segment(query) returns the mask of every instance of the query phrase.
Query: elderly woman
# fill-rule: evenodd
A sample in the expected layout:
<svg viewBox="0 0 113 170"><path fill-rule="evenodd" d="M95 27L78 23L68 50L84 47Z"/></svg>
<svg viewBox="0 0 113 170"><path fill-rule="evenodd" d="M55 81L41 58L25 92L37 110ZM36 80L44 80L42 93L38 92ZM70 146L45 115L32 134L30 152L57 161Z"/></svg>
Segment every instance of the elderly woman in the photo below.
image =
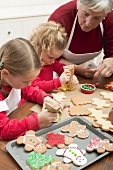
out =
<svg viewBox="0 0 113 170"><path fill-rule="evenodd" d="M113 10L112 12L113 4L113 0L73 0L63 5L54 11L54 13L50 16L49 20L52 20L62 24L65 28L68 35L68 43L63 55L62 59L59 61L67 64L72 63L76 64L75 70L76 74L78 74L84 76L88 78L93 76L96 77L101 76L108 77L112 75L113 73ZM94 65L94 62L88 62L91 61L95 61L94 58L98 56L101 52L103 48L104 54L103 59L98 66ZM94 67L89 67L93 65Z"/></svg>

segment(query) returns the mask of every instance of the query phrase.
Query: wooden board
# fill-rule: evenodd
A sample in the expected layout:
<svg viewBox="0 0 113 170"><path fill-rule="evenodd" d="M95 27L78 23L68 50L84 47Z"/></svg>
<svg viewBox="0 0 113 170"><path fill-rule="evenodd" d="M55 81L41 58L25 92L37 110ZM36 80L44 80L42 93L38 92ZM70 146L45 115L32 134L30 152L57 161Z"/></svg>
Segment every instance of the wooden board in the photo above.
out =
<svg viewBox="0 0 113 170"><path fill-rule="evenodd" d="M103 89L96 88L95 92L91 94L85 94L81 92L81 87L80 89L81 84L79 84L75 87L77 88L73 91L66 91L65 93L67 97L68 98L64 99L62 103L63 105L66 104L70 105L70 107L74 106L72 102L71 103L71 98L75 97L73 96L78 96L78 95L87 97L87 98L92 100L92 98L98 98L102 100L103 100L103 98L100 94L100 92L102 92L103 91L108 93L111 92L113 93L112 91L103 90ZM113 107L113 103L108 100L106 100L109 105L110 103L110 107L108 108L104 108L103 107L102 112L109 115L109 113ZM61 120L63 120L70 117L68 110L68 108L66 108L65 110L64 108L63 114ZM31 110L36 112L39 113L40 113L41 109L41 106L37 104L35 106L31 108ZM88 105L83 105L84 107L89 108L94 108L97 106L92 106L92 104L86 104ZM87 116L83 116L87 119L92 122L93 122L94 118L91 118ZM57 91L59 90L55 91L53 92L59 92Z"/></svg>

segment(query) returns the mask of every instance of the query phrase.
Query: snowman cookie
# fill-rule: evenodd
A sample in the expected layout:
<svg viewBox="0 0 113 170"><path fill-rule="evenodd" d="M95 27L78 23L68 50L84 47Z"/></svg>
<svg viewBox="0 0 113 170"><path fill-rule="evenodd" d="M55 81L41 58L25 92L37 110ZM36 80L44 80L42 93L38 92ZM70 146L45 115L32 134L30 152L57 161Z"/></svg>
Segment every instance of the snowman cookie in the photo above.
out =
<svg viewBox="0 0 113 170"><path fill-rule="evenodd" d="M73 143L75 144L71 144L66 148L62 149L58 149L56 152L56 155L60 156L64 156L64 160L63 158L64 163L71 163L71 161L74 165L79 166L83 165L87 163L87 160L85 156L84 156L86 152L85 150L79 149L77 144Z"/></svg>

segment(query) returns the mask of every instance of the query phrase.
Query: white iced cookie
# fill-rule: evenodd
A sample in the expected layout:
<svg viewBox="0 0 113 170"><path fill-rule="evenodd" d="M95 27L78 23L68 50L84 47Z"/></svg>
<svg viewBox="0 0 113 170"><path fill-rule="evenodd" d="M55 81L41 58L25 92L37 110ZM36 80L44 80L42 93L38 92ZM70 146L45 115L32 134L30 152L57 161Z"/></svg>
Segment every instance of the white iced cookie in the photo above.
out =
<svg viewBox="0 0 113 170"><path fill-rule="evenodd" d="M64 92L56 92L58 93L53 93L51 94L56 101L61 102L65 99L66 99L66 96Z"/></svg>
<svg viewBox="0 0 113 170"><path fill-rule="evenodd" d="M110 107L110 104L107 104L105 100L102 100L98 98L93 98L92 101L93 99L92 105L95 105L97 110L100 109L104 108L103 107L107 108Z"/></svg>
<svg viewBox="0 0 113 170"><path fill-rule="evenodd" d="M113 92L108 92L110 93L104 92L100 92L100 96L101 94L105 100L106 99L110 100L110 102L113 102Z"/></svg>
<svg viewBox="0 0 113 170"><path fill-rule="evenodd" d="M87 160L85 156L84 156L86 152L85 150L78 149L78 145L76 144L70 144L67 148L59 149L57 150L56 155L60 156L64 156L63 162L64 161L66 163L71 163L71 162L75 165L79 166L83 165L87 163Z"/></svg>

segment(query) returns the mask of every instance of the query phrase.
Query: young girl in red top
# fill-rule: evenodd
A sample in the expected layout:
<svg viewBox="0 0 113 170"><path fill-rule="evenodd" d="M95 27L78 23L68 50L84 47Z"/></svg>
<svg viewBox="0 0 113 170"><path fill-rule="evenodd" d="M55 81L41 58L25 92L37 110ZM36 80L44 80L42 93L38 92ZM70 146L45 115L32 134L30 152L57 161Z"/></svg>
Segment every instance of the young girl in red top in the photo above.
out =
<svg viewBox="0 0 113 170"><path fill-rule="evenodd" d="M63 66L65 66L65 64L62 64L55 60L58 58L62 55L66 46L67 42L67 35L63 26L60 24L50 21L51 22L44 23L42 24L37 28L36 29L31 36L30 39L31 44L33 45L37 53L40 58L41 64L43 66L41 70L39 75L32 81L32 84L38 86L38 87L46 92L48 92L57 89L67 82L69 81L71 75L70 71L68 71L64 72ZM72 85L78 84L78 81L75 75L73 77L73 83ZM53 79L53 71L57 73L59 77Z"/></svg>
<svg viewBox="0 0 113 170"><path fill-rule="evenodd" d="M43 104L45 98L49 100L54 100L49 97L53 97L52 96L39 89L38 87L29 86L31 81L32 80L39 74L40 70L40 61L38 57L36 52L31 44L26 40L21 38L17 38L12 40L11 40L4 44L0 49L0 139L7 140L16 138L21 135L26 134L24 133L28 130L36 130L40 128L45 127L52 124L51 123L57 118L57 113L53 113L47 112L46 110L42 111L40 114L35 113L35 112L30 115L22 120L14 119L9 119L8 116L11 112L17 108L20 101L24 98L25 100L29 100L40 104Z"/></svg>

